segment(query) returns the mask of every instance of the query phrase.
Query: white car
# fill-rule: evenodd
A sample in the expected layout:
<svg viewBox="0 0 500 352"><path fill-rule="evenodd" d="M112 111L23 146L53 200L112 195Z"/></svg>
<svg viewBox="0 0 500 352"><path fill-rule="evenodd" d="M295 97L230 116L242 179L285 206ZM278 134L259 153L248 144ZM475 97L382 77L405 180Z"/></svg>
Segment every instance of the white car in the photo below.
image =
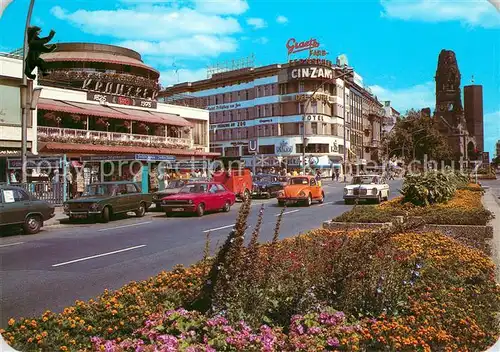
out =
<svg viewBox="0 0 500 352"><path fill-rule="evenodd" d="M354 177L352 183L344 188L344 194L343 198L346 204L353 204L356 199L361 200L373 200L380 203L389 199L390 187L380 175L359 175Z"/></svg>

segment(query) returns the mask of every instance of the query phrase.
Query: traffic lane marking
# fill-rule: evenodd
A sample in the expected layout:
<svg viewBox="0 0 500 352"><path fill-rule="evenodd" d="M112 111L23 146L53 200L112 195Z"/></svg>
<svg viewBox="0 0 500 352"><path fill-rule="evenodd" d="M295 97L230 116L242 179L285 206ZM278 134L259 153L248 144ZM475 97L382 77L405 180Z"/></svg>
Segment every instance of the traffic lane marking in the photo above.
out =
<svg viewBox="0 0 500 352"><path fill-rule="evenodd" d="M125 228L139 226L152 223L152 221L146 221L148 222L143 222L130 224L126 225L118 226L110 228L106 228L98 230L98 232L108 231L112 230Z"/></svg>
<svg viewBox="0 0 500 352"><path fill-rule="evenodd" d="M12 246L23 244L26 242L16 242L14 243L7 244L1 245L0 244L0 248L2 248Z"/></svg>
<svg viewBox="0 0 500 352"><path fill-rule="evenodd" d="M283 212L282 216L283 215L285 215L298 212L300 211L298 208L297 210L294 210ZM275 215L277 217L281 215L282 214L280 213Z"/></svg>
<svg viewBox="0 0 500 352"><path fill-rule="evenodd" d="M207 233L211 232L225 229L234 227L236 225L234 224L230 225L228 225L216 228L205 230L204 229L203 233Z"/></svg>
<svg viewBox="0 0 500 352"><path fill-rule="evenodd" d="M77 259L65 262L52 265L52 267L57 267L71 264L97 258L107 256L137 249L147 246L145 245L138 245L136 246L130 247L105 253L95 255L87 257Z"/></svg>

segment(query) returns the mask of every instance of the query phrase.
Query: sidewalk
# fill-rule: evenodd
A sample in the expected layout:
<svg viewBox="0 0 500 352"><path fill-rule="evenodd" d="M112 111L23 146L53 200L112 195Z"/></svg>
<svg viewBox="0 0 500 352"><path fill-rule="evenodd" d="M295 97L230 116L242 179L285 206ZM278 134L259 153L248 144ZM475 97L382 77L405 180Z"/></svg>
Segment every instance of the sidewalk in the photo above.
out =
<svg viewBox="0 0 500 352"><path fill-rule="evenodd" d="M499 194L497 194L498 190L490 188L486 190L486 192L483 198L483 205L494 214L495 218L490 222L493 227L493 239L491 240L492 248L492 258L496 266L496 276L497 282L500 282L500 203Z"/></svg>

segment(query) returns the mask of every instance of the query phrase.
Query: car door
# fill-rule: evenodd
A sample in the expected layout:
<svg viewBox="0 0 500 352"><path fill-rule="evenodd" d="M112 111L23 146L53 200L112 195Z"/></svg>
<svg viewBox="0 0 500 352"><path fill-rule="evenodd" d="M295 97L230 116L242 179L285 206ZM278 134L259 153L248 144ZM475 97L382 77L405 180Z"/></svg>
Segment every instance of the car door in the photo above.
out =
<svg viewBox="0 0 500 352"><path fill-rule="evenodd" d="M222 208L223 204L222 205L223 200L222 196L220 192L218 192L218 188L216 184L210 184L208 188L207 198L209 199L209 204L210 210L217 210L221 208Z"/></svg>
<svg viewBox="0 0 500 352"><path fill-rule="evenodd" d="M228 192L224 186L220 184L218 184L216 185L217 189L217 193L220 199L221 208L222 208L226 205L224 204L229 201L232 206L232 202L228 195Z"/></svg>
<svg viewBox="0 0 500 352"><path fill-rule="evenodd" d="M126 184L126 190L127 194L126 201L127 210L130 211L138 209L141 198L140 194L141 194L138 189L136 184L131 183L127 183L129 184Z"/></svg>
<svg viewBox="0 0 500 352"><path fill-rule="evenodd" d="M119 213L128 212L130 209L130 202L129 197L127 193L127 189L126 184L117 184L116 186L116 190L114 195L111 199L112 205L115 213Z"/></svg>
<svg viewBox="0 0 500 352"><path fill-rule="evenodd" d="M320 188L317 182L314 178L311 178L310 181L311 192L314 199L320 198L321 192Z"/></svg>
<svg viewBox="0 0 500 352"><path fill-rule="evenodd" d="M30 197L24 190L13 188L2 189L2 196L3 202L2 217L5 221L3 222L6 224L13 224L24 223L26 214L30 211L31 204Z"/></svg>

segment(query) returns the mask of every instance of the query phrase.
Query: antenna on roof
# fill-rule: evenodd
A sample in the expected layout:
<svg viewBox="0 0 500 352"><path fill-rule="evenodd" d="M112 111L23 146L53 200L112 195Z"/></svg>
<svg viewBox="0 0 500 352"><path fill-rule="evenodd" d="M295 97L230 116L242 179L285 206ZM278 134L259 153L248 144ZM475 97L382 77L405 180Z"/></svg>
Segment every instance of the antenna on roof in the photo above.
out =
<svg viewBox="0 0 500 352"><path fill-rule="evenodd" d="M471 84L474 84L474 75L472 75L471 80Z"/></svg>
<svg viewBox="0 0 500 352"><path fill-rule="evenodd" d="M174 57L172 64L173 69L174 67L174 71L177 77L177 83L181 82L180 81L179 76L179 72L178 74L179 68L176 66L175 59Z"/></svg>
<svg viewBox="0 0 500 352"><path fill-rule="evenodd" d="M209 79L215 74L248 68L252 68L255 67L255 56L252 52L252 54L246 57L238 59L232 59L224 62L222 61L217 62L207 68L207 78Z"/></svg>

